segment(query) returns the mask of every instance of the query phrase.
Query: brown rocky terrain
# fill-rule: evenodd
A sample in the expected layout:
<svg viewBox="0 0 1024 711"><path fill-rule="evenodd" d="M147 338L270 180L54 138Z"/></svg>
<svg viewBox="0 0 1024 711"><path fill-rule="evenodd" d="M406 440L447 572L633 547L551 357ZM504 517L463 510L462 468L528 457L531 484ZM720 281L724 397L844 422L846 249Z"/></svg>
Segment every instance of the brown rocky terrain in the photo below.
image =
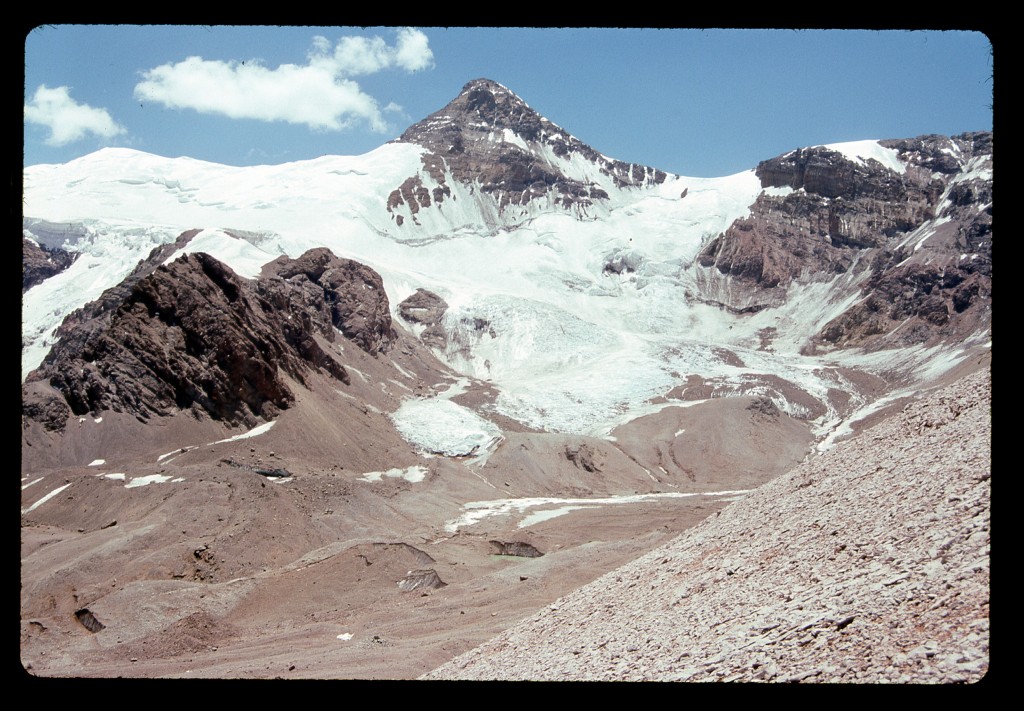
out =
<svg viewBox="0 0 1024 711"><path fill-rule="evenodd" d="M312 392L295 385L297 403L280 414L270 432L234 442L186 413L161 422L157 431L133 418L109 414L72 423L57 444L33 440L22 453L25 461L63 460L64 465L23 471L22 562L22 661L32 674L44 676L119 676L341 678L413 678L492 636L533 610L677 534L727 503L721 485L690 485L688 498L635 497L673 489L657 485L618 449L602 442L549 434L511 433L482 468L451 459L422 459L394 433L372 386L355 381L341 407L326 376L318 375ZM447 529L452 522L470 512L462 502L524 499L550 496L552 502ZM366 474L419 464L426 470L423 482ZM520 528L528 512L553 510L567 504L583 508ZM371 378L390 374L367 355L354 366ZM90 632L77 616L86 609L104 628ZM741 425L750 412L738 406L727 417ZM282 479L265 475L279 470L292 475Z"/></svg>
<svg viewBox="0 0 1024 711"><path fill-rule="evenodd" d="M615 441L511 431L483 467L450 458L423 459L395 433L385 413L415 380L359 349L346 349L353 385L344 387L322 372L307 377L308 389L291 381L296 400L261 436L230 440L237 431L187 412L148 424L117 412L72 420L59 439L36 429L23 446L21 659L31 675L47 676L413 679L466 652L431 677L952 682L980 679L988 665L988 542L991 414L987 373L982 372L905 407L897 414L775 479L793 464L781 444L801 450L787 417L769 412L753 397L711 401L717 409L666 408L666 419L630 426L649 449L634 447L623 429ZM692 428L707 445L680 449L678 456L696 476L655 469L663 428ZM469 510L463 502L554 496L554 503L448 528ZM400 333L391 353L407 372L429 373L414 341ZM416 465L426 469L423 481L365 474ZM761 475L729 476L738 454L762 466ZM520 528L526 512L582 507ZM741 453L728 446L758 429L764 445ZM624 497L655 492L692 493L689 498ZM756 489L744 496L712 494L737 489ZM638 462L659 473L659 485Z"/></svg>
<svg viewBox="0 0 1024 711"><path fill-rule="evenodd" d="M991 464L991 381L983 370L907 404L900 413L757 489L671 542L561 598L477 648L425 676L433 679L621 680L945 683L976 683L989 671L989 623Z"/></svg>

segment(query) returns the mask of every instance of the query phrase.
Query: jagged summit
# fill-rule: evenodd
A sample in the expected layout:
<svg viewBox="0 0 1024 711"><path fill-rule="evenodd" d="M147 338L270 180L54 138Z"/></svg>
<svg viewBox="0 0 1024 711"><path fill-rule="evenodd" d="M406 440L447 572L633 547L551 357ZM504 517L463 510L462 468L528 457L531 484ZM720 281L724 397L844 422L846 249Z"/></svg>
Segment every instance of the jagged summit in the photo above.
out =
<svg viewBox="0 0 1024 711"><path fill-rule="evenodd" d="M403 215L395 209L406 204L413 218L420 209L441 203L451 195L449 179L477 187L497 199L499 212L510 205L522 205L539 198L549 198L554 205L585 210L595 201L608 199L610 190L661 183L668 177L663 171L606 157L537 112L507 87L490 79L480 78L468 82L457 96L443 108L408 128L396 141L417 144L427 149L423 161L427 176L411 176L391 194L388 205L401 225ZM422 180L428 176L436 185L432 190Z"/></svg>
<svg viewBox="0 0 1024 711"><path fill-rule="evenodd" d="M531 108L526 102L502 84L486 78L479 78L466 83L457 97L441 109L410 127L400 137L400 141L417 143L440 153L458 153L459 142L452 143L451 139L468 130L474 133L497 130L509 129L525 140L536 141L540 139L542 132L563 138L572 139L570 135Z"/></svg>

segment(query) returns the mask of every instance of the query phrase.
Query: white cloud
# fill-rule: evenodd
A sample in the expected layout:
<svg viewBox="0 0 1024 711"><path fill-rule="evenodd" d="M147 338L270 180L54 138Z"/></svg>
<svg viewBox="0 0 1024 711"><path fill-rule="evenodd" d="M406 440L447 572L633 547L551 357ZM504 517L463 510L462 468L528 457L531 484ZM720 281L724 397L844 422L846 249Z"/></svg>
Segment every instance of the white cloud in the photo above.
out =
<svg viewBox="0 0 1024 711"><path fill-rule="evenodd" d="M160 103L171 108L184 108L236 118L289 122L323 130L342 130L362 120L374 131L386 132L387 126L377 102L349 77L374 73L389 68L417 71L434 66L427 36L417 29L407 28L398 31L396 46L390 46L380 37L342 37L333 49L325 37L314 37L306 65L284 64L272 69L257 62L212 61L193 56L174 64L166 64L144 72L143 80L135 86L135 96L140 100Z"/></svg>
<svg viewBox="0 0 1024 711"><path fill-rule="evenodd" d="M399 66L409 71L418 71L434 67L432 52L429 47L427 36L420 31L410 28L400 29L395 55L395 59Z"/></svg>
<svg viewBox="0 0 1024 711"><path fill-rule="evenodd" d="M45 141L48 145L61 146L83 139L89 134L109 139L125 132L124 128L116 123L106 110L79 103L70 97L69 88L65 86L50 88L45 85L40 85L30 101L24 105L25 121L50 128L50 135Z"/></svg>
<svg viewBox="0 0 1024 711"><path fill-rule="evenodd" d="M429 40L423 32L412 28L399 29L396 45L390 48L381 37L368 38L351 36L340 39L332 55L328 54L330 44L324 37L315 38L315 54L311 52L310 61L325 61L336 67L339 72L347 75L370 74L386 68L397 67L413 72L431 68L433 64L433 54L429 47Z"/></svg>

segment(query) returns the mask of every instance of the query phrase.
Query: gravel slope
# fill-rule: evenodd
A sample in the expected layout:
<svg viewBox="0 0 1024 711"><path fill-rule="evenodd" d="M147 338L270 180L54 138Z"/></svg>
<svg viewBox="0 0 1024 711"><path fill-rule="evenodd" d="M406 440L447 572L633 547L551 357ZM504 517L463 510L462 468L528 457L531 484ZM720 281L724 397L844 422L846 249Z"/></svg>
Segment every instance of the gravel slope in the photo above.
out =
<svg viewBox="0 0 1024 711"><path fill-rule="evenodd" d="M479 647L424 675L438 679L626 680L971 683L985 675L989 662L991 376L981 371L907 405L902 412L766 484L668 544L582 587Z"/></svg>

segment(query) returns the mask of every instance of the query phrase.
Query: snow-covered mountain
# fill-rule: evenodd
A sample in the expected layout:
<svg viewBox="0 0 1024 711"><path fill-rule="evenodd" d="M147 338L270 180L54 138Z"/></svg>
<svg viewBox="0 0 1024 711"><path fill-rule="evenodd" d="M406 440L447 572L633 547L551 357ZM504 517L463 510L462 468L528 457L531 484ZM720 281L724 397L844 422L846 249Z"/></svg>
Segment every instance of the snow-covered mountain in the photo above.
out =
<svg viewBox="0 0 1024 711"><path fill-rule="evenodd" d="M424 673L494 635L574 589L670 540L716 512L736 549L702 548L695 553L695 576L706 558L739 635L764 626L732 603L752 600L730 583L757 574L762 595L786 589L784 616L804 630L805 607L836 601L829 584L872 562L867 586L849 587L831 633L913 658L908 680L971 679L987 667L987 582L989 444L984 398L936 391L927 407L888 418L932 385L987 366L991 355L992 133L857 142L795 149L742 173L715 179L690 178L608 158L539 115L506 87L476 79L445 107L367 155L241 168L109 148L63 165L35 165L24 169L21 646L24 668L39 675L406 678ZM942 626L969 631L970 677L959 667L961 650L918 624L920 592L944 577L947 561L969 561L955 574L971 585L938 592ZM949 422L974 430L950 483L972 483L966 500L934 487ZM949 516L920 518L913 537L901 524L920 501L938 501ZM752 498L768 508L723 508L789 470L798 474ZM771 550L745 568L722 558L745 557L764 523ZM842 518L872 524L869 537L838 546ZM608 646L615 656L647 654L631 631ZM879 584L887 589L884 623L861 625L874 611ZM769 679L787 646L761 648ZM794 538L815 542L799 562L785 554ZM845 492L830 464L839 459L857 485ZM796 592L821 583L818 603ZM637 575L617 579L631 599ZM871 664L892 666L888 651Z"/></svg>
<svg viewBox="0 0 1024 711"><path fill-rule="evenodd" d="M605 157L538 114L507 88L485 79L470 82L449 105L410 128L397 140L359 157L330 156L284 165L235 168L183 158L169 159L125 149L105 149L64 165L39 165L25 169L25 239L71 264L27 289L23 303L23 378L42 362L64 317L122 281L154 248L174 242L187 229L201 230L164 259L203 250L249 279L273 259L322 246L379 271L395 318L414 332L425 326L403 320L399 305L422 288L444 300L437 328L447 336L434 350L458 372L492 382L499 392L492 410L536 429L598 435L670 403L731 394L764 394L786 413L811 421L819 437L828 437L843 422L876 407L879 388L849 378L850 368L904 384L945 371L963 357L965 347L987 345L991 274L991 134L843 144L794 151L743 173L716 179L687 178Z"/></svg>

